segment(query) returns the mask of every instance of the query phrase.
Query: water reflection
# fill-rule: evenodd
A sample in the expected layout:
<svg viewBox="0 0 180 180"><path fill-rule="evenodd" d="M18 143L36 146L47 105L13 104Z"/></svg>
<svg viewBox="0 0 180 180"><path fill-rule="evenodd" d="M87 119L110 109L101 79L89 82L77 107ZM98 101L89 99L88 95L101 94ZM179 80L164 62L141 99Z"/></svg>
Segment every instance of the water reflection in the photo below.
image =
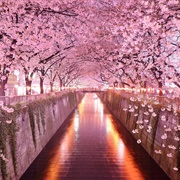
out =
<svg viewBox="0 0 180 180"><path fill-rule="evenodd" d="M60 172L64 171L64 163L69 159L74 147L74 137L76 140L75 134L74 132L78 131L78 117L76 113L73 117L74 121L72 121L65 134L57 146L58 147L51 152L52 156L51 157L48 161L48 165L45 169L43 173L43 179L41 176L41 179L48 180L52 180L56 179L59 175ZM38 177L37 179L39 179Z"/></svg>
<svg viewBox="0 0 180 180"><path fill-rule="evenodd" d="M75 110L74 123L74 131L77 132L78 132L79 128L79 115L77 110Z"/></svg>
<svg viewBox="0 0 180 180"><path fill-rule="evenodd" d="M120 135L115 126L112 122L113 120L111 115L107 113L106 118L106 123L107 137L107 141L110 147L109 151L111 152L111 158L119 160L118 161L120 170L121 172L121 165L123 165L123 172L126 178L127 176L129 180L134 179L136 176L136 179L141 180L145 179L143 176L143 175L140 170L137 166L133 158L128 149L125 145Z"/></svg>
<svg viewBox="0 0 180 180"><path fill-rule="evenodd" d="M34 174L32 180L39 179L51 180L62 179L122 179L133 180L152 179L152 170L150 173L148 167L153 165L156 168L156 164L151 163L147 165L151 160L146 160L151 158L139 148L137 153L134 151L135 147L140 145L130 143L133 142L132 137L127 137L131 139L127 142L125 135L128 134L125 130L119 130L113 118L105 109L99 98L94 94L86 94L84 98L76 110L64 132L61 136L56 135L52 141L56 142L53 146L49 146L49 151L41 157L46 157L46 159L39 158L40 163L44 164L45 159L48 163L44 168L35 172L29 169L23 179L29 179L27 174ZM157 172L153 174L153 179L167 179L157 166L158 178L156 176ZM141 163L140 158L146 156L145 162ZM144 167L139 165L145 163ZM134 156L141 157L136 159ZM59 131L62 131L61 127ZM158 175L162 173L162 176Z"/></svg>

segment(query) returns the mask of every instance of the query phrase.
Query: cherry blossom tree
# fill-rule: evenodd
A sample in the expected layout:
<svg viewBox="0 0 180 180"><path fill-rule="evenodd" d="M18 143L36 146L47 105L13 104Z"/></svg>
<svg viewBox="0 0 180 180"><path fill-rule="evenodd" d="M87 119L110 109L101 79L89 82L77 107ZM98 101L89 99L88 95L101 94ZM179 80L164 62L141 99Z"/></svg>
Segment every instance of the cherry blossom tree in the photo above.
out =
<svg viewBox="0 0 180 180"><path fill-rule="evenodd" d="M9 64L5 67L1 62L1 67L10 68L10 73L15 68L23 68L28 88L31 84L33 74L43 68L47 69L50 63L45 67L44 60L57 52L61 52L67 49L66 57L71 56L72 62L79 59L85 63L92 60L102 68L99 74L100 78L108 77L112 76L112 78L107 78L110 84L117 79L121 84L133 87L145 87L150 84L159 88L165 88L165 83L172 83L179 87L179 26L179 1L175 0L163 0L160 2L156 0L146 0L133 2L133 0L124 1L110 0L104 0L94 1L96 0L82 1L49 1L29 0L28 2L11 0L9 1L1 2L1 27L0 31L1 47L2 52L1 57L2 62L6 62L11 61L11 69ZM5 76L1 72L1 76L4 80L9 74L8 68ZM68 48L75 48L72 55ZM41 74L43 79L46 75ZM53 57L51 62L54 62Z"/></svg>
<svg viewBox="0 0 180 180"><path fill-rule="evenodd" d="M54 1L50 3L47 1L40 1L32 0L27 3L23 1L11 1L6 2L1 2L1 34L2 51L1 58L3 62L8 61L9 57L14 64L20 65L23 67L18 67L24 70L26 83L27 87L31 87L32 77L35 72L36 72L38 63L42 61L38 58L48 58L47 53L52 54L63 49L73 47L73 41L71 34L68 33L72 31L72 27L79 22L78 15L79 17L79 12L75 12L80 6L81 2L71 1L64 2ZM1 68L2 72L1 75L3 79L2 82L6 84L9 72L4 70L4 68L9 68L9 66L2 64ZM82 17L81 16L81 21L84 21ZM4 89L4 86L1 87Z"/></svg>
<svg viewBox="0 0 180 180"><path fill-rule="evenodd" d="M103 15L113 10L113 12L109 17L113 14L114 16L110 23L114 29L102 35L102 28L99 27L101 36L108 39L108 45L112 44L109 37L113 37L112 41L114 41L114 52L109 51L109 54L119 54L115 57L110 57L106 58L110 63L106 63L103 57L98 59L104 62L106 68L105 69L119 77L121 81L128 81L131 86L146 86L148 82L161 89L165 84L167 80L170 81L179 86L179 74L178 63L174 67L173 62L175 61L173 57L178 57L179 51L179 42L178 36L179 26L178 24L179 20L178 13L179 9L176 7L179 5L179 1L162 1L160 4L155 1L141 1L137 2L129 1L125 4L122 2L109 3L104 1L99 1L100 5L98 7ZM98 39L102 49L104 49L103 42L99 36ZM108 30L108 22L105 27ZM171 73L168 72L171 68Z"/></svg>

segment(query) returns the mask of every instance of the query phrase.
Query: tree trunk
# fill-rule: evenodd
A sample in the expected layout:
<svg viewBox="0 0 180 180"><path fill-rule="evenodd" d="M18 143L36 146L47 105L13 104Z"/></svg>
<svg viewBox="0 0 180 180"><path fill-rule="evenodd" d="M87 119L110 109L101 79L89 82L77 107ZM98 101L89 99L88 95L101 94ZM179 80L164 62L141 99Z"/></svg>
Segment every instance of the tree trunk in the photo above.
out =
<svg viewBox="0 0 180 180"><path fill-rule="evenodd" d="M162 91L163 83L158 81L158 87L160 91L159 92L159 96L162 96L163 95Z"/></svg>
<svg viewBox="0 0 180 180"><path fill-rule="evenodd" d="M113 82L113 85L115 88L118 87L118 81L117 80Z"/></svg>
<svg viewBox="0 0 180 180"><path fill-rule="evenodd" d="M62 79L59 78L59 80L60 92L62 90L63 84Z"/></svg>
<svg viewBox="0 0 180 180"><path fill-rule="evenodd" d="M40 77L40 94L43 94L44 93L44 89L43 84L44 82L44 78Z"/></svg>
<svg viewBox="0 0 180 180"><path fill-rule="evenodd" d="M121 88L124 88L125 86L125 85L122 81L121 83Z"/></svg>
<svg viewBox="0 0 180 180"><path fill-rule="evenodd" d="M5 85L8 84L4 81L0 81L0 96L5 96Z"/></svg>
<svg viewBox="0 0 180 180"><path fill-rule="evenodd" d="M142 94L144 94L145 96L146 92L144 89L146 89L147 85L147 81L142 81L140 85L141 85L141 90L140 90Z"/></svg>
<svg viewBox="0 0 180 180"><path fill-rule="evenodd" d="M144 81L143 84L143 88L147 88L147 81Z"/></svg>
<svg viewBox="0 0 180 180"><path fill-rule="evenodd" d="M50 82L50 92L53 92L53 87L54 83L52 82Z"/></svg>
<svg viewBox="0 0 180 180"><path fill-rule="evenodd" d="M26 95L31 95L32 85L32 80L29 80L29 78L25 78L26 84Z"/></svg>

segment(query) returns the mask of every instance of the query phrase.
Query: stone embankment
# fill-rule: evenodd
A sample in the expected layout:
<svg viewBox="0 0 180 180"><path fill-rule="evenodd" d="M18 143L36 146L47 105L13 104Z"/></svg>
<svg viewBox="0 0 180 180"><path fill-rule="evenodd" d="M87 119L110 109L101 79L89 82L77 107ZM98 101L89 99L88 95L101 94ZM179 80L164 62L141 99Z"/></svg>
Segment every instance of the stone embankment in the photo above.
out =
<svg viewBox="0 0 180 180"><path fill-rule="evenodd" d="M129 131L134 137L137 141L149 154L159 165L166 173L171 179L176 180L180 180L180 112L179 107L175 104L170 104L166 107L161 104L158 100L158 98L145 98L145 95L132 94L130 95L125 95L125 92L120 92L109 91L105 92L98 93L98 95L103 102L107 107L119 120Z"/></svg>
<svg viewBox="0 0 180 180"><path fill-rule="evenodd" d="M41 99L37 100L31 102L25 106L21 106L21 104L17 104L10 108L4 109L0 109L0 145L0 168L1 170L0 175L0 179L4 180L8 180L12 179L14 180L18 180L42 150L58 129L73 111L83 97L83 93L77 92L68 92L61 95L56 95Z"/></svg>

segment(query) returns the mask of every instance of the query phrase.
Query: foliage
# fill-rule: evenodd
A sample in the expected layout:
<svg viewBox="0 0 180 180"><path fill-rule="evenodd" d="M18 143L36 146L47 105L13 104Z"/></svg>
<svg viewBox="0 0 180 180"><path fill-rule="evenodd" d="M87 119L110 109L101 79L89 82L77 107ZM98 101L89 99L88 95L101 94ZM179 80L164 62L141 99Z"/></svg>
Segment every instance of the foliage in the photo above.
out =
<svg viewBox="0 0 180 180"><path fill-rule="evenodd" d="M30 122L32 132L32 136L35 147L36 147L36 143L35 130L35 123L34 110L37 110L35 109L34 108L34 103L32 103L28 105L28 110Z"/></svg>
<svg viewBox="0 0 180 180"><path fill-rule="evenodd" d="M40 123L42 124L43 130L44 132L45 130L45 107L49 105L51 104L49 103L55 103L55 98L49 97L51 98L46 99L42 99L34 101L28 104L28 110L30 122L32 133L33 141L36 148L37 143L36 145L36 136L35 132L36 124L37 122L37 128L38 126L39 133L41 133L40 126L41 126Z"/></svg>
<svg viewBox="0 0 180 180"><path fill-rule="evenodd" d="M55 114L54 107L58 101L64 97L64 95L60 95L62 96L50 96L44 99L37 100L32 102L27 105L28 107L29 118L32 132L32 136L35 147L36 147L37 144L36 139L36 124L39 132L39 133L43 133L45 130L45 124L46 126L45 119L45 108L51 106L52 106L54 116ZM71 103L75 104L74 93L70 92L69 92L68 94L70 102ZM41 124L43 128L43 132L41 132Z"/></svg>
<svg viewBox="0 0 180 180"><path fill-rule="evenodd" d="M12 106L8 108L12 110L11 112L6 111L8 110L0 109L0 120L1 118L0 125L0 153L1 157L0 160L0 164L1 172L3 179L6 179L7 174L7 170L6 163L8 161L7 156L7 148L6 146L8 141L10 145L11 156L12 154L12 160L14 168L15 174L17 173L17 169L16 168L17 164L16 153L16 131L18 131L18 128L16 124L16 120L17 118L20 114L22 108L21 105L17 104L16 106Z"/></svg>
<svg viewBox="0 0 180 180"><path fill-rule="evenodd" d="M101 83L112 85L114 81L118 82L119 86L142 87L152 86L159 88L167 88L166 83L171 84L179 88L179 58L180 50L179 45L180 27L179 10L180 2L177 0L163 0L159 1L151 0L144 1L139 0L135 1L130 0L114 1L116 0L102 1L81 1L70 0L60 1L45 1L29 0L27 3L21 0L17 1L10 0L5 2L0 2L0 48L1 52L0 59L0 77L2 81L6 80L10 74L15 70L21 70L24 74L26 80L26 84L30 87L33 80L33 76L36 72L42 81L49 79L52 85L55 80L62 81L64 85L71 85L79 83L83 84L89 77ZM61 63L63 58L63 64Z"/></svg>

